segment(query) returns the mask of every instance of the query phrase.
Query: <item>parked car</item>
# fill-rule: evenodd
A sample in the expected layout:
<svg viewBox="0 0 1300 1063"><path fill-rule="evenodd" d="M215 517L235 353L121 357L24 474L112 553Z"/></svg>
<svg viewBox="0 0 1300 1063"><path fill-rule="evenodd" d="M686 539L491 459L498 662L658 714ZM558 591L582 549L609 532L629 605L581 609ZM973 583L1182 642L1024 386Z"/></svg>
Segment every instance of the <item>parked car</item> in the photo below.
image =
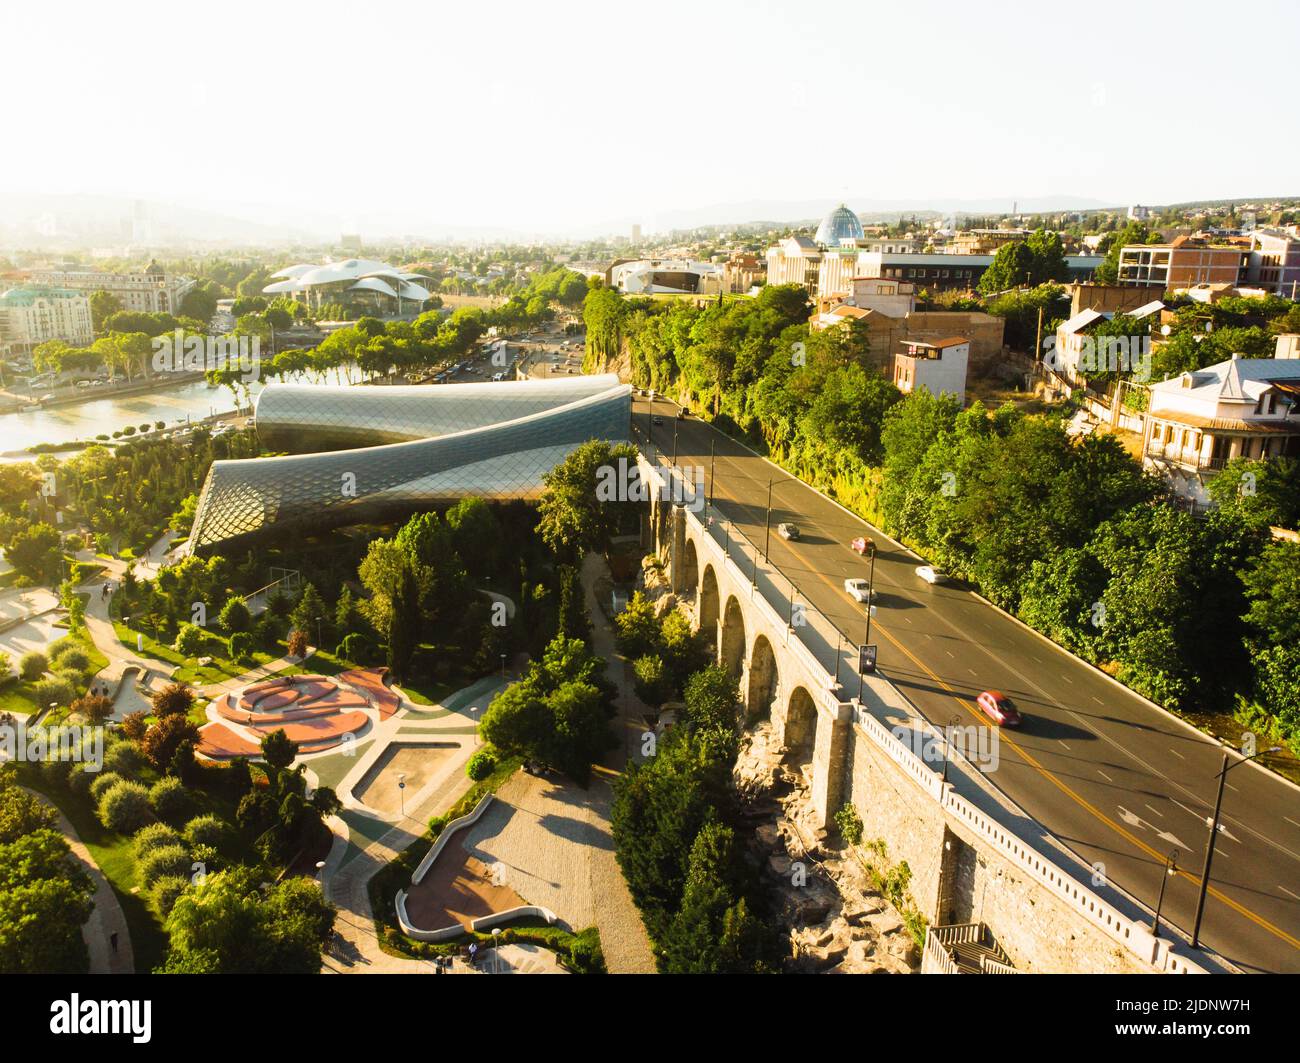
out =
<svg viewBox="0 0 1300 1063"><path fill-rule="evenodd" d="M844 591L857 602L867 603L874 594L868 580L860 578L850 578L844 580Z"/></svg>
<svg viewBox="0 0 1300 1063"><path fill-rule="evenodd" d="M787 540L800 540L800 529L794 523L783 522L778 525L778 534L783 538Z"/></svg>
<svg viewBox="0 0 1300 1063"><path fill-rule="evenodd" d="M867 537L860 536L853 539L850 544L850 549L861 555L865 555L873 545L872 540Z"/></svg>
<svg viewBox="0 0 1300 1063"><path fill-rule="evenodd" d="M995 690L988 690L983 692L978 696L977 703L981 711L993 722L999 726L1013 727L1021 724L1022 720L1021 716L1008 698L1000 692Z"/></svg>
<svg viewBox="0 0 1300 1063"><path fill-rule="evenodd" d="M944 572L929 565L923 565L917 567L915 571L918 576L928 583L933 585L947 582L949 577Z"/></svg>

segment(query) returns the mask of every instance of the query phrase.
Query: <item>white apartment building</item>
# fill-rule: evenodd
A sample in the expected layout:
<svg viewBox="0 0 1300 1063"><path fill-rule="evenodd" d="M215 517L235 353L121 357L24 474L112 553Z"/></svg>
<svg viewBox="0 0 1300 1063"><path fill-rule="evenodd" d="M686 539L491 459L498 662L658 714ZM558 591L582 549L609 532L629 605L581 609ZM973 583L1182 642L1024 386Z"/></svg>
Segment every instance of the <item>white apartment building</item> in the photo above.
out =
<svg viewBox="0 0 1300 1063"><path fill-rule="evenodd" d="M1143 436L1144 465L1162 473L1180 495L1202 506L1209 502L1204 483L1235 457L1254 459L1300 454L1300 335L1278 336L1276 358L1250 359L1234 355L1232 359L1152 385Z"/></svg>
<svg viewBox="0 0 1300 1063"><path fill-rule="evenodd" d="M122 273L81 270L32 270L26 276L30 284L75 290L89 294L101 290L113 295L125 311L178 313L181 300L197 284L193 278L165 273L156 263L151 262L145 271Z"/></svg>
<svg viewBox="0 0 1300 1063"><path fill-rule="evenodd" d="M51 340L61 340L71 346L88 346L93 340L92 320L88 295L82 292L53 288L21 287L11 289L0 295L0 353L8 355L29 353L37 346Z"/></svg>

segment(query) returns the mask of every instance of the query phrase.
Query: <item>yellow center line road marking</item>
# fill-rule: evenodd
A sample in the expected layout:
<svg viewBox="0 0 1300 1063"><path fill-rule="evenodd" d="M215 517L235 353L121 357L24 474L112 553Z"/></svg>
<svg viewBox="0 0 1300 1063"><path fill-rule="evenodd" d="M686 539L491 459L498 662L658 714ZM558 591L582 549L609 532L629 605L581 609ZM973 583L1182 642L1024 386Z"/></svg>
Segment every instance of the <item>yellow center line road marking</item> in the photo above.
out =
<svg viewBox="0 0 1300 1063"><path fill-rule="evenodd" d="M1134 846L1162 864L1166 857L1116 822L1068 786L1004 732L999 731L999 740L1010 746L1033 768L1075 802ZM1300 940L1237 902L1211 885L1207 892L1238 913L1295 948L1300 949ZM972 716L982 723L986 723L985 718L974 707L881 626L881 631L894 645L944 689ZM1179 874L1190 882L1199 883L1198 877L1180 868Z"/></svg>

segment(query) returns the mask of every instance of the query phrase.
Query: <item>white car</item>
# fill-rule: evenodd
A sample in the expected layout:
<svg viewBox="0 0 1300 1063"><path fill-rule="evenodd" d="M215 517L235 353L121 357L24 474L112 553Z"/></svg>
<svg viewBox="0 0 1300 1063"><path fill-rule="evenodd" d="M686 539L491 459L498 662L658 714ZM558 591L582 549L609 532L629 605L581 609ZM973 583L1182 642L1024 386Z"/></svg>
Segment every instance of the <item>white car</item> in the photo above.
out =
<svg viewBox="0 0 1300 1063"><path fill-rule="evenodd" d="M948 578L946 573L929 565L923 565L918 567L914 570L918 576L929 584L939 584L947 582Z"/></svg>
<svg viewBox="0 0 1300 1063"><path fill-rule="evenodd" d="M873 594L868 580L859 578L851 578L844 581L844 588L847 594L857 602L866 603Z"/></svg>

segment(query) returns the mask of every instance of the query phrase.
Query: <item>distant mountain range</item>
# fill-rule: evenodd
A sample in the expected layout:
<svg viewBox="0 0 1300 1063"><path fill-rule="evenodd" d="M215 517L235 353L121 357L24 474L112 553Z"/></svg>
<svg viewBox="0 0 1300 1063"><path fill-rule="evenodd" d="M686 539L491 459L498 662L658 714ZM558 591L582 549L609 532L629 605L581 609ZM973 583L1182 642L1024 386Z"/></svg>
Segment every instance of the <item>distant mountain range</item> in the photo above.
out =
<svg viewBox="0 0 1300 1063"><path fill-rule="evenodd" d="M265 204L233 204L222 212L174 204L135 200L120 196L27 194L0 196L0 246L64 248L137 246L205 248L336 244L343 232L356 232L370 245L392 242L495 241L523 242L627 236L636 223L648 234L705 228L761 230L817 221L842 200L838 197L797 200L752 200L661 211L577 225L562 231L530 231L501 225L445 224L419 217L423 211L392 208L346 217ZM878 199L850 197L843 201L870 223L912 214L923 218L1009 214L1014 208L1024 214L1112 209L1118 205L1074 195L1060 194L1015 199Z"/></svg>

